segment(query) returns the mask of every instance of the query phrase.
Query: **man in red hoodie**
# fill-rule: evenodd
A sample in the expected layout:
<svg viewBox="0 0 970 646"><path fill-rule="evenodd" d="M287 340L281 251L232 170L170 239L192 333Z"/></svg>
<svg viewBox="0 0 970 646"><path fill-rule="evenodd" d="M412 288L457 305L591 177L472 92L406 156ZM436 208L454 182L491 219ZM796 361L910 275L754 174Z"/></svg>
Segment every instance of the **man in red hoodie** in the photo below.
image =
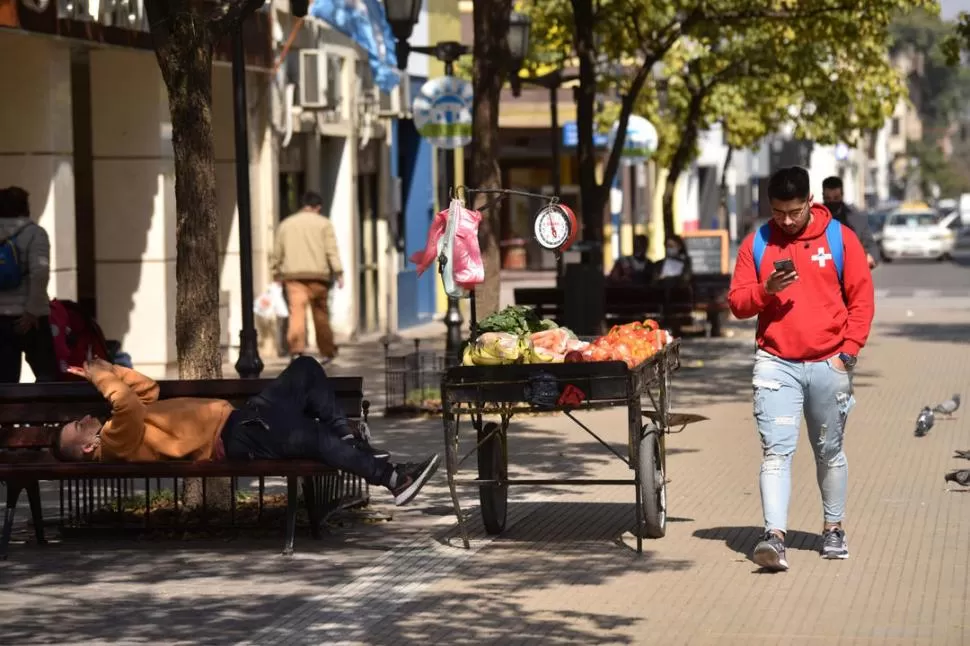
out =
<svg viewBox="0 0 970 646"><path fill-rule="evenodd" d="M753 372L754 414L762 443L763 456L760 484L766 535L754 550L753 561L769 570L788 570L784 544L791 488L791 464L804 412L815 457L824 513L822 558L847 559L847 543L842 524L846 501L847 463L842 444L846 418L853 405L852 373L860 351L869 335L874 312L874 289L865 251L854 232L833 219L827 208L813 203L808 172L799 167L782 168L770 178L767 190L773 220L751 234L741 243L729 295L730 309L739 320L758 316L756 359Z"/></svg>

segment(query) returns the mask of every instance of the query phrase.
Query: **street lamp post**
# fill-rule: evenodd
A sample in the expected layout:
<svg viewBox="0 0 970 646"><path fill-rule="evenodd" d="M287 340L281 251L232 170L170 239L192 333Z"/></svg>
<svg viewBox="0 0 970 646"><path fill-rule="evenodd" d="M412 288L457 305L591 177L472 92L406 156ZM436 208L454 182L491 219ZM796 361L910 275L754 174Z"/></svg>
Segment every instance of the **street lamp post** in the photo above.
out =
<svg viewBox="0 0 970 646"><path fill-rule="evenodd" d="M397 64L402 73L406 73L408 56L412 51L432 56L444 63L446 76L452 76L454 72L454 63L462 56L470 52L470 48L455 41L439 42L432 46L411 46L408 40L419 17L421 8L421 0L384 0L385 10L392 32L397 40L396 46ZM463 319L457 299L449 296L447 309L444 319L447 331L446 336L446 365L456 365L459 360L459 351L462 341L462 331ZM450 189L455 185L455 163L454 150L446 148L444 167L446 186Z"/></svg>
<svg viewBox="0 0 970 646"><path fill-rule="evenodd" d="M454 41L443 41L430 46L411 46L408 41L420 14L422 0L384 0L385 12L393 34L397 40L396 51L399 70L406 70L409 53L414 52L432 56L444 64L446 77L454 75L454 63L461 57L471 52L471 47ZM449 297L447 310L444 320L447 329L446 344L446 363L454 366L460 360L459 351L462 341L463 318L456 298ZM511 58L520 66L528 50L529 30L529 17L513 11L510 15L510 25L507 39ZM445 186L453 189L455 182L455 157L453 149L445 149Z"/></svg>
<svg viewBox="0 0 970 646"><path fill-rule="evenodd" d="M237 199L239 226L242 323L239 356L234 368L241 378L258 378L264 367L259 355L253 308L254 292L253 287L251 207L247 121L247 106L245 76L245 57L242 28L241 19L232 27L232 69Z"/></svg>

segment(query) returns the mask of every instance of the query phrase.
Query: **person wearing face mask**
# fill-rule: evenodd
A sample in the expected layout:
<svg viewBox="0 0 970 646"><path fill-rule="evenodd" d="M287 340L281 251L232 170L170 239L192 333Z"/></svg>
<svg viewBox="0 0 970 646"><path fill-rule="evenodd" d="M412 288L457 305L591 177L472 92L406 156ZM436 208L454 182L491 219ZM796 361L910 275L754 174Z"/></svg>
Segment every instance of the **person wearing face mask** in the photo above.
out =
<svg viewBox="0 0 970 646"><path fill-rule="evenodd" d="M690 282L692 275L692 264L686 249L686 245L682 237L671 234L666 239L666 248L665 257L661 263L659 275L660 280L676 280L682 282Z"/></svg>
<svg viewBox="0 0 970 646"><path fill-rule="evenodd" d="M877 265L878 249L871 232L867 219L864 214L858 213L844 202L843 187L842 179L837 176L829 176L822 183L824 205L831 213L834 219L852 230L857 235L865 250L870 270Z"/></svg>

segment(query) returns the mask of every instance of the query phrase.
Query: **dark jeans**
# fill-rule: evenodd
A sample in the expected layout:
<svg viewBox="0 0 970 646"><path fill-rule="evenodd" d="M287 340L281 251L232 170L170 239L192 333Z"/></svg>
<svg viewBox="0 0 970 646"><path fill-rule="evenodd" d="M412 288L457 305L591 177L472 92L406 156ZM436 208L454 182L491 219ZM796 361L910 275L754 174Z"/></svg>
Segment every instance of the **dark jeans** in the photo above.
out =
<svg viewBox="0 0 970 646"><path fill-rule="evenodd" d="M356 448L341 438L350 433L345 416L337 404L335 393L322 366L311 357L301 357L294 360L263 392L249 400L244 408L233 413L221 434L227 459L234 460L263 459L299 459L318 460L330 466L360 476L373 485L386 484L388 463Z"/></svg>
<svg viewBox="0 0 970 646"><path fill-rule="evenodd" d="M37 382L54 381L58 379L59 373L48 316L39 317L37 326L20 335L15 330L15 324L19 317L13 316L0 316L0 383L19 383L21 374L22 357L26 356L27 361L33 371Z"/></svg>

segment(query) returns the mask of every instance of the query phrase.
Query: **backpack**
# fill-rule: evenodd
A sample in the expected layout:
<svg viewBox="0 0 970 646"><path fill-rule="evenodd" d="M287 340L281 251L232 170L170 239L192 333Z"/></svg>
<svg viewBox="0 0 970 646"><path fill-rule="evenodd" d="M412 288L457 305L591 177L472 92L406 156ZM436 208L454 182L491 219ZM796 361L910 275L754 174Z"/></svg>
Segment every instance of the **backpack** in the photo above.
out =
<svg viewBox="0 0 970 646"><path fill-rule="evenodd" d="M96 358L112 361L103 332L97 322L89 316L73 301L53 299L50 304L50 315L49 319L57 361L62 380L76 380L81 379L67 373L67 368L73 366L82 366L85 361Z"/></svg>
<svg viewBox="0 0 970 646"><path fill-rule="evenodd" d="M833 217L828 224L825 231L827 241L840 284L843 288L844 248L842 230L843 225ZM760 268L764 253L767 246L770 234L770 223L766 223L757 230L753 238L753 257L756 274L760 278Z"/></svg>
<svg viewBox="0 0 970 646"><path fill-rule="evenodd" d="M6 238L0 239L0 291L8 291L18 288L21 284L26 273L18 250L15 243L17 236L29 225L24 225Z"/></svg>

